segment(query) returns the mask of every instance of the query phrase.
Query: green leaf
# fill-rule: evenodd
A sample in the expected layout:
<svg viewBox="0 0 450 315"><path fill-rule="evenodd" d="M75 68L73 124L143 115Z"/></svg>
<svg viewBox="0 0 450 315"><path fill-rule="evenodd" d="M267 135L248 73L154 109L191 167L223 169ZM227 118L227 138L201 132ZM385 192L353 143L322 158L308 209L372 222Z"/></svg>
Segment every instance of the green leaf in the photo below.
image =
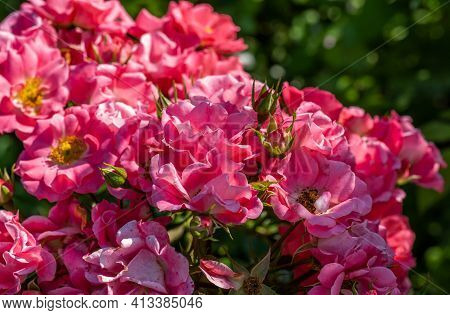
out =
<svg viewBox="0 0 450 315"><path fill-rule="evenodd" d="M263 284L262 287L260 294L261 295L279 295L276 292L266 285Z"/></svg>
<svg viewBox="0 0 450 315"><path fill-rule="evenodd" d="M257 278L258 278L261 284L263 282L268 272L270 264L270 259L271 253L269 248L269 251L259 263L255 265L251 271L250 275Z"/></svg>

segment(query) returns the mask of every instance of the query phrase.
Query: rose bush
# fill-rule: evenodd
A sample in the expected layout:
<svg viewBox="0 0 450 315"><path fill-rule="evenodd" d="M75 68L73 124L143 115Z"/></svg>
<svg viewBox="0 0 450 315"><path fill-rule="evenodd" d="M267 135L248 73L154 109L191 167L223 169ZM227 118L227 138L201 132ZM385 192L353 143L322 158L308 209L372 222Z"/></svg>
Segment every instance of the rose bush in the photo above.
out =
<svg viewBox="0 0 450 315"><path fill-rule="evenodd" d="M215 13L211 6L183 1L171 3L165 16L158 18L143 10L134 21L116 0L72 0L58 1L30 0L0 24L0 133L15 133L24 146L13 172L29 194L54 204L49 212L22 218L14 198L14 177L2 170L0 183L0 242L0 294L182 294L203 293L274 294L408 294L410 287L408 272L415 264L412 249L415 237L402 210L405 193L399 186L409 182L441 192L444 183L439 171L446 166L437 148L414 127L411 118L392 113L385 117L372 116L357 107L346 107L330 93L313 87L298 89L286 83L274 86L254 80L244 70L237 54L247 48L230 16ZM249 258L244 265L237 263L220 243L224 236L232 239L233 233L247 233L265 241L268 252L262 259Z"/></svg>

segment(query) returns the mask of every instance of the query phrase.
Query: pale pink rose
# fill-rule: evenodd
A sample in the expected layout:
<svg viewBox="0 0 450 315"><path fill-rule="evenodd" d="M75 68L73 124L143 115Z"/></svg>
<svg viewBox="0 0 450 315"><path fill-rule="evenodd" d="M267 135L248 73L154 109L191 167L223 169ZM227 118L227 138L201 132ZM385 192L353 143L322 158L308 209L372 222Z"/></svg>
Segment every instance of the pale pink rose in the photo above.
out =
<svg viewBox="0 0 450 315"><path fill-rule="evenodd" d="M116 237L117 247L109 247L103 248L84 257L85 261L89 263L93 268L86 273L86 278L94 285L103 285L103 294L169 294L173 295L184 294L191 294L194 288L192 280L189 275L189 264L187 259L170 246L169 238L165 228L158 223L150 221L144 222L131 221L118 230Z"/></svg>
<svg viewBox="0 0 450 315"><path fill-rule="evenodd" d="M320 284L313 287L307 294L354 294L353 290L356 290L356 294L378 294L394 294L398 293L396 278L394 274L388 267L392 261L392 252L382 237L375 232L370 230L365 223L353 225L349 230L328 239L319 239L317 249L313 250L315 256L323 266L318 276Z"/></svg>
<svg viewBox="0 0 450 315"><path fill-rule="evenodd" d="M115 158L111 153L111 143L113 139L113 133L109 127L101 121L97 120L93 114L84 107L72 107L67 109L64 115L57 114L50 119L38 121L37 125L33 133L24 143L24 150L19 158L16 171L21 177L23 185L28 192L40 199L46 198L51 201L63 200L75 192L81 194L97 192L104 181L99 168L104 163L114 163Z"/></svg>
<svg viewBox="0 0 450 315"><path fill-rule="evenodd" d="M334 95L326 91L318 89L319 88L308 87L300 90L290 85L287 82L283 84L283 90L282 94L283 102L291 113L295 112L300 105L304 102L309 102L314 103L319 106L321 110L333 120L337 120L342 109L343 105L338 101Z"/></svg>
<svg viewBox="0 0 450 315"><path fill-rule="evenodd" d="M350 166L342 162L327 159L316 152L305 149L297 149L288 156L288 161L280 171L284 179L278 182L271 176L267 176L265 180L277 182L270 187L273 194L270 199L276 215L281 219L291 222L295 222L301 219L305 219L305 226L312 235L323 238L341 233L355 220L369 213L373 204L364 182L353 173Z"/></svg>
<svg viewBox="0 0 450 315"><path fill-rule="evenodd" d="M211 260L207 260L201 259L199 267L208 280L215 285L223 289L239 289L243 282L243 277L239 274L235 272L230 268L226 265L217 261Z"/></svg>
<svg viewBox="0 0 450 315"><path fill-rule="evenodd" d="M111 203L105 200L103 200L92 208L92 213L91 215L93 224L92 229L100 247L115 246L115 238L116 234L121 227L130 221L145 219L149 210L147 206L143 205L132 206L128 209L122 209L116 204Z"/></svg>
<svg viewBox="0 0 450 315"><path fill-rule="evenodd" d="M373 129L374 123L372 117L361 108L352 106L350 107L344 107L340 113L339 119L339 123L343 125L349 133L356 134L362 136L366 135Z"/></svg>
<svg viewBox="0 0 450 315"><path fill-rule="evenodd" d="M0 210L0 294L17 294L21 289L21 284L31 273L36 272L40 281L49 281L53 279L55 274L56 265L54 257L40 246L30 232L27 231L19 222L18 216L8 211Z"/></svg>
<svg viewBox="0 0 450 315"><path fill-rule="evenodd" d="M350 137L350 147L355 159L355 165L354 169L356 173L366 184L374 203L381 202L386 202L392 198L397 180L397 173L401 166L400 161L390 150L384 143L374 138L368 137L361 137L354 135Z"/></svg>
<svg viewBox="0 0 450 315"><path fill-rule="evenodd" d="M62 112L66 104L68 96L68 91L66 84L68 77L68 67L58 49L47 45L46 39L41 36L24 40L14 39L5 44L9 47L0 57L0 133L15 132L21 139L25 139L32 131L38 119L46 119L57 113Z"/></svg>
<svg viewBox="0 0 450 315"><path fill-rule="evenodd" d="M194 47L211 47L219 53L224 54L237 52L247 49L242 39L236 37L239 29L233 22L230 16L221 14L215 13L213 8L207 4L202 4L194 5L187 1L180 1L179 3L171 2L166 16L164 20L163 31L170 37L180 44L183 48Z"/></svg>

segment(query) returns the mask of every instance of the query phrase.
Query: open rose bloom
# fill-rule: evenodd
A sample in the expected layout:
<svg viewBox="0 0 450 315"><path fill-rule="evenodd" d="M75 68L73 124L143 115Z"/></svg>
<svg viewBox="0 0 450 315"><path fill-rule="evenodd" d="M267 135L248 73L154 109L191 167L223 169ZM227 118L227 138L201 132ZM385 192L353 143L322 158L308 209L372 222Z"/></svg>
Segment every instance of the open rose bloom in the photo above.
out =
<svg viewBox="0 0 450 315"><path fill-rule="evenodd" d="M445 184L439 170L447 167L439 151L412 123L412 119L394 112L386 116L372 116L359 107L344 106L332 93L313 87L298 89L286 83L276 87L255 80L245 72L237 54L247 48L232 17L215 12L211 5L172 1L165 16L157 17L144 9L133 20L117 0L30 0L0 23L0 134L15 134L24 147L11 171L0 171L0 294L406 294L410 292L409 270L415 266L413 247L415 237L402 206L407 195L400 186L408 183L442 192ZM49 212L18 208L15 193L19 184L31 196L51 204ZM267 244L264 256L239 239L240 235L250 235ZM236 259L233 255L243 248Z"/></svg>

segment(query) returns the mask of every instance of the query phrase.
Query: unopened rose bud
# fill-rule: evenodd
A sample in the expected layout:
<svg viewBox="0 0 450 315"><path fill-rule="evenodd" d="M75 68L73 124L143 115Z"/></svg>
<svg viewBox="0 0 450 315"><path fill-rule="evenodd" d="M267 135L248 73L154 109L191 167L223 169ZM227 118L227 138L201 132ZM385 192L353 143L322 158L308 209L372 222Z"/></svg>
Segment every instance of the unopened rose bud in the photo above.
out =
<svg viewBox="0 0 450 315"><path fill-rule="evenodd" d="M3 206L10 202L12 199L14 191L14 176L10 177L7 171L5 170L0 170L0 206Z"/></svg>
<svg viewBox="0 0 450 315"><path fill-rule="evenodd" d="M209 217L203 216L204 217L194 216L190 223L191 232L198 238L201 239L207 238L213 234L213 230L214 228L212 220Z"/></svg>
<svg viewBox="0 0 450 315"><path fill-rule="evenodd" d="M272 89L267 87L265 84L256 97L255 96L255 91L253 91L252 96L252 106L254 110L258 113L258 122L261 124L271 115L275 112L278 105L281 93L276 90L278 89Z"/></svg>
<svg viewBox="0 0 450 315"><path fill-rule="evenodd" d="M108 164L104 163L107 167L103 168L99 168L106 182L109 186L113 188L117 188L121 187L126 184L127 180L127 173L125 169Z"/></svg>
<svg viewBox="0 0 450 315"><path fill-rule="evenodd" d="M12 183L5 181L2 179L0 179L0 206L2 206L6 204L12 200L13 194L13 187Z"/></svg>

